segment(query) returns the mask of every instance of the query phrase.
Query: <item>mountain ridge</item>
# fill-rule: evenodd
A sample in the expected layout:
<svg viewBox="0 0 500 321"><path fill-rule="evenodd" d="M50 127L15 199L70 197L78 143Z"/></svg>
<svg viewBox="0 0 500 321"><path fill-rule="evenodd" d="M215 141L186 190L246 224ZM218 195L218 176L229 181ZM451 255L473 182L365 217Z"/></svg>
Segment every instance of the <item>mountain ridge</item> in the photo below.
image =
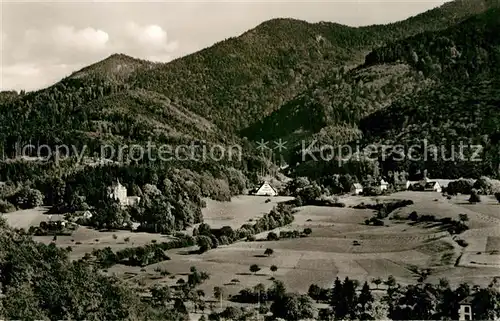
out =
<svg viewBox="0 0 500 321"><path fill-rule="evenodd" d="M333 23L311 23L294 19L273 19L262 23L238 37L233 37L197 52L167 63L153 63L121 54L114 54L101 61L75 72L49 88L36 92L20 95L1 104L0 108L5 115L0 136L5 145L37 138L50 144L71 137L71 141L77 141L80 132L91 133L90 137L103 137L97 124L106 123L124 140L134 139L133 133L140 133L140 141L151 133L152 139L169 141L169 135L184 137L181 141L196 139L215 142L281 138L297 132L293 139L303 138L311 140L318 137L325 142L347 140L360 136L357 126L359 119L379 110L412 91L424 89L425 83L419 84L421 80L432 81L425 75L420 75L409 62L385 61L386 66L371 69L363 65L368 57L388 45L422 34L444 30L490 7L497 7L500 0L481 0L477 1L457 0L403 21L392 24L363 27L351 27ZM260 138L261 130L279 129L283 135L268 134ZM301 110L294 120L286 120L297 108ZM144 111L156 110L145 114L137 108L137 101L144 105ZM49 129L57 124L63 124L57 133ZM180 111L186 114L191 121L185 122L186 117L177 117ZM333 103L343 98L347 99L345 103ZM359 66L351 71L346 65ZM100 113L99 108L106 110L107 114ZM163 131L161 123L168 124ZM148 126L158 129L151 131ZM309 116L311 110L317 111Z"/></svg>

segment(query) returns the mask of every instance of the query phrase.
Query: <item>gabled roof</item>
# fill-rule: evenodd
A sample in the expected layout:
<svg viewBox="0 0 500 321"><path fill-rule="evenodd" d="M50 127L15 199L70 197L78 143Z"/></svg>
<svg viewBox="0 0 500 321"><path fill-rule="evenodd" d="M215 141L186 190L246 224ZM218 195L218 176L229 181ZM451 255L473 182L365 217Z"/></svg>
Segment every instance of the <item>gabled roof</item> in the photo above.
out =
<svg viewBox="0 0 500 321"><path fill-rule="evenodd" d="M75 214L80 215L82 215L88 212L91 213L89 210L82 210L78 211L75 211Z"/></svg>
<svg viewBox="0 0 500 321"><path fill-rule="evenodd" d="M433 179L433 181L438 182L440 186L445 188L448 187L449 183L456 181L452 179Z"/></svg>
<svg viewBox="0 0 500 321"><path fill-rule="evenodd" d="M440 187L440 184L438 182L434 181L430 181L425 184L425 188L433 188L437 183Z"/></svg>
<svg viewBox="0 0 500 321"><path fill-rule="evenodd" d="M387 183L384 179L381 179L380 182L381 185L388 185L388 181Z"/></svg>
<svg viewBox="0 0 500 321"><path fill-rule="evenodd" d="M278 192L268 181L264 181L256 190L256 191L260 190L263 186L267 184L268 185L270 186L272 190L276 193L278 193Z"/></svg>
<svg viewBox="0 0 500 321"><path fill-rule="evenodd" d="M467 296L466 298L459 302L460 305L471 305L473 301L474 297L471 295Z"/></svg>
<svg viewBox="0 0 500 321"><path fill-rule="evenodd" d="M363 189L363 186L359 183L354 183L353 186L355 189Z"/></svg>
<svg viewBox="0 0 500 321"><path fill-rule="evenodd" d="M120 182L120 181L118 178L117 180L113 182L111 186L114 187L120 186L121 187L123 186L124 187Z"/></svg>

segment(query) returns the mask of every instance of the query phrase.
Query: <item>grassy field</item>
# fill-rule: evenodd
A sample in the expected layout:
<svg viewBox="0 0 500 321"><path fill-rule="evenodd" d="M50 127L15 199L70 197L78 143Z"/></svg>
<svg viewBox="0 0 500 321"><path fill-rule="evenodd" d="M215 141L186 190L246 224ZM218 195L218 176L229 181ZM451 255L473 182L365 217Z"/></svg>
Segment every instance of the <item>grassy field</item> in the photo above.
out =
<svg viewBox="0 0 500 321"><path fill-rule="evenodd" d="M445 276L453 284L465 282L482 285L488 284L494 276L500 276L500 218L498 214L500 207L492 198L485 198L482 203L474 205L466 203L467 196L463 195L449 200L437 193L419 192L403 192L377 198L357 196L340 198L347 206L343 208L305 206L297 209L294 223L275 231L312 229L312 234L308 237L275 241L240 242L214 249L200 255L191 254L185 249L169 250L170 260L151 265L144 268L116 265L107 271L142 287L157 283L173 285L181 278L187 278L191 265L210 274L210 279L201 286L210 301L214 286L222 286L228 294L236 294L242 289L262 283L266 286L272 284L271 277L284 281L289 291L306 292L309 286L314 283L324 287L330 286L337 276L341 278L348 276L362 281L392 275L401 283L413 283L417 278L414 267L431 268L432 272L428 280L434 283ZM457 219L461 213L468 214L470 230L453 237L438 227L427 224L410 225L406 219L385 219L385 226L366 226L363 221L373 216L374 211L365 209L354 209L350 207L362 203L375 203L393 199L411 199L415 204L394 211L390 217L398 216L404 218L414 210L420 215L426 214ZM206 222L213 227L229 226L236 228L269 212L276 203L290 198L274 197L266 204L266 197L241 196L228 203L208 201L203 213ZM63 247L72 246L72 258L78 258L95 248L111 247L116 250L149 243L153 240L164 241L169 237L156 234L126 232L101 232L81 227L72 236L58 237L56 243ZM41 219L42 211L38 210L35 214L28 212L9 214L8 221L14 225L30 224ZM254 274L250 273L249 267L255 263L262 269ZM456 238L464 239L469 245L464 248L457 245ZM266 248L274 249L274 254L268 257L263 255ZM52 237L35 237L40 241L47 243L51 241ZM157 268L168 271L172 274L162 277ZM275 264L279 269L274 273L269 268ZM258 234L257 239L264 238L268 232ZM29 217L20 218L27 213L31 213Z"/></svg>
<svg viewBox="0 0 500 321"><path fill-rule="evenodd" d="M234 229L241 227L244 224L249 222L249 220L254 220L270 212L270 210L280 202L283 202L294 198L288 197L277 197L247 196L232 197L231 202L219 202L207 199L206 201L207 205L202 211L203 213L204 222L208 224L213 228L220 228L224 226L230 226ZM266 203L266 199L271 201Z"/></svg>
<svg viewBox="0 0 500 321"><path fill-rule="evenodd" d="M58 220L63 217L60 215L49 215L45 214L48 210L48 208L42 207L37 207L37 208L25 210L21 210L11 213L1 214L6 220L9 225L15 228L23 228L27 230L32 226L38 226L42 222L47 222L51 220Z"/></svg>
<svg viewBox="0 0 500 321"><path fill-rule="evenodd" d="M242 289L260 284L271 285L271 276L283 281L290 291L306 292L310 284L314 283L324 287L330 286L336 277L348 277L369 281L376 277L385 278L392 274L400 283L413 283L417 278L413 267L432 268L432 273L428 280L435 282L444 277L449 278L451 283L456 284L463 282L484 285L488 284L494 276L500 275L498 259L495 255L472 253L483 258L467 257L469 249L463 250L446 231L423 224L412 226L405 220L385 220L385 227L366 226L363 221L372 216L374 211L349 208L362 202L366 204L377 202L375 198L357 196L339 199L348 207L338 208L307 206L298 209L293 223L275 231L313 229L310 237L275 241L240 242L227 246L223 246L200 255L186 254L186 250L173 250L168 254L173 260L146 267L146 273L135 267L137 275L134 279L146 284L161 282L173 285L188 272L191 265L210 273L211 278L200 287L211 297L214 286L223 286L229 294L236 294ZM473 245L477 244L483 252L498 246L499 229L493 223L497 221L494 215L487 215L499 207L494 202L481 204L476 208L472 205L465 204L466 197L448 200L437 193L404 192L377 198L381 201L393 199L412 199L415 204L396 211L401 217L415 211L420 214L432 214L439 218L448 216L458 219L458 214L468 213L471 229L459 236ZM236 227L260 216L270 209L274 203L264 203L264 199L256 197L241 197L231 203L210 202L204 212L209 223L216 227L227 225ZM173 276L158 279L154 269L159 266L171 272ZM122 275L132 268L117 266L109 270ZM248 269L251 264L256 264L262 269L254 275ZM268 257L263 255L266 248L274 249L274 254ZM279 268L275 273L270 271L272 264ZM265 238L267 232L263 232L257 238ZM459 265L455 266L456 261L461 256ZM359 245L353 245L353 241L358 241Z"/></svg>

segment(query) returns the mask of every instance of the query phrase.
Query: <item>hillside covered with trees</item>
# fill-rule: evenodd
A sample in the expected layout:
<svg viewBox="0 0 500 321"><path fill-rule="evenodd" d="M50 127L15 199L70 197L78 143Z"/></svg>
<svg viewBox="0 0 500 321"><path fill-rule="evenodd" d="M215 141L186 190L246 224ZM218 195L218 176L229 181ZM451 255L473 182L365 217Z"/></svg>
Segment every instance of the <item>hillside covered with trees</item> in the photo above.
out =
<svg viewBox="0 0 500 321"><path fill-rule="evenodd" d="M312 90L301 95L292 112L280 116L281 110L266 119L260 133L271 139L282 136L289 138L300 132L308 144L311 140L339 147L342 143L362 147L369 145L403 146L406 151L412 146L418 144L417 154L424 156L423 144L434 145L440 149L421 161L396 161L390 151L383 161L379 158L384 175L389 171L404 171L415 174L427 168L431 176L449 178L491 176L499 176L498 141L500 130L498 102L499 47L497 34L500 26L500 12L496 7L456 25L441 31L427 32L377 48L367 55L364 64L344 74L325 81ZM321 177L323 172L344 172L342 168L334 169L334 165L303 162L300 146L295 145L290 157L292 165L301 163L296 169L303 175ZM310 117L307 124L299 121L308 109L319 117ZM482 146L477 156L480 161L470 161L477 148L472 146ZM460 144L465 145L463 158L459 157ZM452 161L453 148L456 157Z"/></svg>
<svg viewBox="0 0 500 321"><path fill-rule="evenodd" d="M137 222L139 231L173 235L174 242L115 253L106 249L95 252L96 262L69 259L68 250L34 242L30 231L14 231L0 219L0 316L12 319L166 320L188 320L183 300L197 304L195 287L208 275L200 276L195 268L174 298L168 287L151 289L151 301L142 300L128 285L100 269L114 258L117 263L126 260L138 265L149 262L167 259L165 248L199 246L200 252L244 239L251 240L257 234L293 222L293 211L287 207L280 208L237 230L213 229L203 223L204 198L230 202L232 196L244 194L275 168L255 142L285 140L288 148L279 155L290 166L288 174L300 178L291 182L294 191L289 191L302 205L321 196L321 186L336 186L332 193L348 193L354 182L369 181L389 173L404 172L408 179L427 169L430 176L445 178L500 176L500 4L499 0L457 0L398 23L355 28L328 22L312 23L290 19L272 19L245 33L169 63L154 63L118 54L77 71L52 86L35 92L0 92L0 209L1 213L47 205L53 213L75 213L91 209L95 215L80 224L103 230L131 229ZM415 285L400 286L389 279L383 301L393 319L456 318L456 306L465 296L474 295L478 307L483 301L498 307L497 281L486 289L462 287L453 290L445 280L435 287L422 281ZM284 286L276 281L266 295L274 315L293 320L313 315L312 299L328 306L319 313L325 318L373 318L370 286L347 279L326 290L312 285L309 296L286 293ZM302 141L307 145L315 142L335 146L400 145L406 148L423 142L446 147L445 158L414 161L396 159L397 153L377 154L378 162L362 158L347 161L302 159ZM242 146L241 157L214 159L190 159L190 150L184 149L172 160L160 161L132 153L122 160L118 154L102 161L102 146L143 146L149 143L171 147L194 146L198 152L217 146ZM118 181L142 200L134 206L123 207L110 198L110 187ZM476 149L466 149L462 157L480 156L480 161L449 159L452 147L482 145L479 155ZM61 144L75 147L66 154L35 154L38 147L55 148ZM246 316L234 309L211 316L215 319L245 320ZM240 302L261 301L261 288L240 293ZM27 156L47 156L45 160L18 157L20 146L32 145ZM478 310L480 317L489 318L493 309L488 305ZM193 238L176 234L194 225ZM152 156L158 156L160 149L153 146ZM310 153L317 156L321 151L319 146Z"/></svg>

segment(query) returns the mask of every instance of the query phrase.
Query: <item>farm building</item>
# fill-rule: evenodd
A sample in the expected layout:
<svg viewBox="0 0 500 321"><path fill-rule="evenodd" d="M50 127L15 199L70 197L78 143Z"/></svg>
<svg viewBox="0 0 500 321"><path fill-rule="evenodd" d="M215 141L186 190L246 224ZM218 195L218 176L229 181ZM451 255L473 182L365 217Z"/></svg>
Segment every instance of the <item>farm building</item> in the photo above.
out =
<svg viewBox="0 0 500 321"><path fill-rule="evenodd" d="M261 184L261 186L255 191L254 195L261 196L275 196L278 194L277 190L273 187L266 181Z"/></svg>
<svg viewBox="0 0 500 321"><path fill-rule="evenodd" d="M380 191L382 191L387 190L389 185L388 182L386 182L383 178L380 182L379 189L380 187Z"/></svg>
<svg viewBox="0 0 500 321"><path fill-rule="evenodd" d="M420 181L407 181L406 184L406 189L411 190L413 186L419 185L420 183Z"/></svg>
<svg viewBox="0 0 500 321"><path fill-rule="evenodd" d="M438 183L439 183L439 184L441 188L442 189L446 189L448 187L449 183L456 181L452 179L434 179L431 181L434 181Z"/></svg>
<svg viewBox="0 0 500 321"><path fill-rule="evenodd" d="M472 310L472 302L473 296L469 296L464 299L465 300L460 301L459 306L459 319L460 321L465 320L472 320L472 315L473 317Z"/></svg>
<svg viewBox="0 0 500 321"><path fill-rule="evenodd" d="M93 214L89 211L88 210L86 211L79 211L75 212L75 218L89 219L92 218Z"/></svg>
<svg viewBox="0 0 500 321"><path fill-rule="evenodd" d="M132 206L136 205L140 202L141 198L138 196L128 196L127 199L127 204L128 206Z"/></svg>
<svg viewBox="0 0 500 321"><path fill-rule="evenodd" d="M362 193L363 191L363 186L361 184L357 183L353 183L351 187L351 192L355 194L356 195L358 195Z"/></svg>
<svg viewBox="0 0 500 321"><path fill-rule="evenodd" d="M442 188L438 182L434 181L428 181L424 186L424 191L432 191L441 193L442 192Z"/></svg>
<svg viewBox="0 0 500 321"><path fill-rule="evenodd" d="M408 189L408 181L404 180L405 181L396 181L394 182L394 186L396 189L397 190L404 190Z"/></svg>
<svg viewBox="0 0 500 321"><path fill-rule="evenodd" d="M84 210L86 211L77 211L73 213L68 213L64 215L65 219L69 221L70 222L76 222L79 220L87 220L91 218L92 218L93 214L88 210Z"/></svg>

